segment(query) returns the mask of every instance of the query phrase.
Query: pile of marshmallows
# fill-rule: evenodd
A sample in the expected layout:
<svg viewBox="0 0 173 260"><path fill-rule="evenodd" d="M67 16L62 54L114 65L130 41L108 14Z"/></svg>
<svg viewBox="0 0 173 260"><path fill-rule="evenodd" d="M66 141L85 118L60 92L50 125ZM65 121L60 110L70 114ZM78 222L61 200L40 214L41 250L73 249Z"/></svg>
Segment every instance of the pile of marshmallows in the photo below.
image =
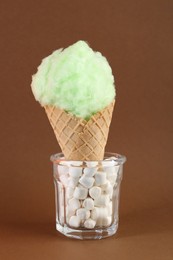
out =
<svg viewBox="0 0 173 260"><path fill-rule="evenodd" d="M84 162L73 162L73 167L72 165L62 161L57 168L58 174L58 178L65 188L65 203L59 202L61 204L60 209L61 213L61 217L64 222L64 211L66 216L66 221L69 226L76 228L83 227L88 229L92 229L97 226L103 227L107 227L111 225L112 221L113 205L112 200L114 197L113 191L117 184L118 177L119 165L115 165L115 160L108 161L104 160L106 161L102 161L102 165L98 167L98 162L85 162L86 166L85 167L81 164ZM58 193L63 192L60 188ZM61 196L59 193L59 198Z"/></svg>

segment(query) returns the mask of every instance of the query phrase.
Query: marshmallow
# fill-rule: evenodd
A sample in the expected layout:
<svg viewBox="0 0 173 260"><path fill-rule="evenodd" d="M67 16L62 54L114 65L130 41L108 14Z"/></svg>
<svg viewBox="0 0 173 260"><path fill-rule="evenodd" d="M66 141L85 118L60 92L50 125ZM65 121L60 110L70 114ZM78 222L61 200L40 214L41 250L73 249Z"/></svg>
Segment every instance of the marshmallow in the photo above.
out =
<svg viewBox="0 0 173 260"><path fill-rule="evenodd" d="M115 165L115 161L113 160L107 159L103 161L102 162L102 166L105 167L110 167Z"/></svg>
<svg viewBox="0 0 173 260"><path fill-rule="evenodd" d="M109 181L107 181L107 183L102 186L101 185L102 191L104 194L108 194L111 200L113 193L113 187Z"/></svg>
<svg viewBox="0 0 173 260"><path fill-rule="evenodd" d="M110 225L112 221L112 218L109 214L108 216L108 212L107 208L99 208L95 207L91 212L91 218L96 221L96 225L100 226L104 226L105 227Z"/></svg>
<svg viewBox="0 0 173 260"><path fill-rule="evenodd" d="M71 161L71 165L77 166L81 166L83 163L83 161Z"/></svg>
<svg viewBox="0 0 173 260"><path fill-rule="evenodd" d="M83 161L69 161L71 160L67 161L68 160L64 161L61 161L61 165L64 165L69 167L72 166L81 166L83 163Z"/></svg>
<svg viewBox="0 0 173 260"><path fill-rule="evenodd" d="M71 216L69 220L69 225L73 227L78 228L80 225L80 218L77 216Z"/></svg>
<svg viewBox="0 0 173 260"><path fill-rule="evenodd" d="M58 174L61 175L67 175L69 170L67 166L62 165L58 165L57 170L58 170Z"/></svg>
<svg viewBox="0 0 173 260"><path fill-rule="evenodd" d="M117 181L118 177L119 166L115 166L113 167L109 167L105 169L107 175L107 179L111 182L112 185L115 185L116 181Z"/></svg>
<svg viewBox="0 0 173 260"><path fill-rule="evenodd" d="M68 186L74 188L77 186L79 179L80 178L75 178L69 177L68 180Z"/></svg>
<svg viewBox="0 0 173 260"><path fill-rule="evenodd" d="M112 206L112 201L110 201L107 207L108 214L109 216L112 215L112 210L113 204Z"/></svg>
<svg viewBox="0 0 173 260"><path fill-rule="evenodd" d="M80 187L76 187L73 195L74 198L79 199L81 200L86 198L88 194L88 190L85 188Z"/></svg>
<svg viewBox="0 0 173 260"><path fill-rule="evenodd" d="M91 168L84 168L84 169L83 173L84 172L83 176L88 177L93 177L97 170L97 168L95 167Z"/></svg>
<svg viewBox="0 0 173 260"><path fill-rule="evenodd" d="M99 207L103 207L108 205L110 200L109 197L109 195L105 194L101 194L100 197L96 198L94 201L94 205Z"/></svg>
<svg viewBox="0 0 173 260"><path fill-rule="evenodd" d="M108 212L107 208L101 208L95 207L91 212L91 218L94 220L101 219L105 218L109 216L108 213Z"/></svg>
<svg viewBox="0 0 173 260"><path fill-rule="evenodd" d="M79 178L82 174L82 167L69 167L69 175L74 178Z"/></svg>
<svg viewBox="0 0 173 260"><path fill-rule="evenodd" d="M98 218L98 213L97 208L94 208L91 212L91 217L93 220L97 220Z"/></svg>
<svg viewBox="0 0 173 260"><path fill-rule="evenodd" d="M88 229L93 229L95 226L96 225L96 221L94 221L94 220L90 218L88 219L84 222L84 227Z"/></svg>
<svg viewBox="0 0 173 260"><path fill-rule="evenodd" d="M81 207L79 200L77 198L73 198L68 201L69 207L70 209L74 211L80 208L80 205Z"/></svg>
<svg viewBox="0 0 173 260"><path fill-rule="evenodd" d="M72 165L70 164L73 162L69 161L61 161L61 165L63 165L67 167L67 168Z"/></svg>
<svg viewBox="0 0 173 260"><path fill-rule="evenodd" d="M89 198L86 198L83 203L83 207L88 210L92 210L94 207L94 203L93 199Z"/></svg>
<svg viewBox="0 0 173 260"><path fill-rule="evenodd" d="M120 165L115 165L114 168L114 172L117 176L120 169Z"/></svg>
<svg viewBox="0 0 173 260"><path fill-rule="evenodd" d="M59 176L60 181L65 187L68 186L68 179L67 175L60 175L60 178Z"/></svg>
<svg viewBox="0 0 173 260"><path fill-rule="evenodd" d="M98 165L98 162L96 161L86 161L87 168L88 167L94 167Z"/></svg>
<svg viewBox="0 0 173 260"><path fill-rule="evenodd" d="M105 171L105 172L110 173L117 175L120 167L119 165L114 165L116 166L111 166L103 167Z"/></svg>
<svg viewBox="0 0 173 260"><path fill-rule="evenodd" d="M85 188L82 184L78 183L77 187L84 188Z"/></svg>
<svg viewBox="0 0 173 260"><path fill-rule="evenodd" d="M74 190L75 189L71 187L67 187L66 190L66 198L69 199L73 197Z"/></svg>
<svg viewBox="0 0 173 260"><path fill-rule="evenodd" d="M79 183L83 185L83 186L87 188L91 188L92 187L94 182L94 178L92 177L87 177L83 176L79 179Z"/></svg>
<svg viewBox="0 0 173 260"><path fill-rule="evenodd" d="M111 185L114 185L112 186L116 185L117 177L116 175L107 175L107 179L110 181Z"/></svg>
<svg viewBox="0 0 173 260"><path fill-rule="evenodd" d="M94 199L98 198L101 194L101 188L96 186L93 186L93 187L89 189L89 195Z"/></svg>
<svg viewBox="0 0 173 260"><path fill-rule="evenodd" d="M106 172L97 172L95 175L95 184L99 186L105 184L107 181L106 176Z"/></svg>
<svg viewBox="0 0 173 260"><path fill-rule="evenodd" d="M69 205L67 205L66 208L66 218L68 218L68 220L71 216L75 215L75 210Z"/></svg>
<svg viewBox="0 0 173 260"><path fill-rule="evenodd" d="M96 223L97 226L107 227L110 226L112 221L112 217L110 216L103 218L99 218Z"/></svg>
<svg viewBox="0 0 173 260"><path fill-rule="evenodd" d="M76 215L81 219L79 220L85 220L89 218L90 216L90 211L85 209L86 208L80 208L76 211Z"/></svg>
<svg viewBox="0 0 173 260"><path fill-rule="evenodd" d="M107 182L99 187L103 190L101 191L105 191L108 187L110 184L111 183L107 180Z"/></svg>

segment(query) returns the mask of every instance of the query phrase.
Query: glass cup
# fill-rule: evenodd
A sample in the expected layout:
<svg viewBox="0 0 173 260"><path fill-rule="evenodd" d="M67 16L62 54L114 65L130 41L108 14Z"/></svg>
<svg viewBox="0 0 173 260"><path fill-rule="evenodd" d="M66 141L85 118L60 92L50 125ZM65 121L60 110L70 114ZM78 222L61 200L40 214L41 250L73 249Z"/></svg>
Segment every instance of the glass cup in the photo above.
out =
<svg viewBox="0 0 173 260"><path fill-rule="evenodd" d="M79 239L100 239L111 236L116 233L118 226L119 212L120 186L123 174L123 165L126 160L126 157L118 154L110 153L105 153L103 161L77 161L65 160L63 153L59 153L51 156L51 160L53 163L53 170L55 189L56 220L56 229L61 233L68 237Z"/></svg>

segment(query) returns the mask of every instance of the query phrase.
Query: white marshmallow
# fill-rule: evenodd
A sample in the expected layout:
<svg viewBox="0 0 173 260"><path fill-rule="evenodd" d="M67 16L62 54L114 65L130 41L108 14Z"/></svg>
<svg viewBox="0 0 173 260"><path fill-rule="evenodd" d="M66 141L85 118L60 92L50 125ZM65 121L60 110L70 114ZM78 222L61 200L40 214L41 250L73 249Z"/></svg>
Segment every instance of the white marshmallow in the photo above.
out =
<svg viewBox="0 0 173 260"><path fill-rule="evenodd" d="M109 187L110 183L107 179L107 182L99 187L103 190L101 191L104 191Z"/></svg>
<svg viewBox="0 0 173 260"><path fill-rule="evenodd" d="M80 208L76 211L76 215L81 219L79 220L85 220L89 218L90 216L90 211L85 209L86 208Z"/></svg>
<svg viewBox="0 0 173 260"><path fill-rule="evenodd" d="M85 188L82 184L78 183L77 187L84 188Z"/></svg>
<svg viewBox="0 0 173 260"><path fill-rule="evenodd" d="M105 219L104 218L104 222L103 225L107 227L108 226L110 226L112 222L112 217L110 216Z"/></svg>
<svg viewBox="0 0 173 260"><path fill-rule="evenodd" d="M113 193L113 187L109 181L107 181L107 183L105 185L101 186L103 194L108 194L111 200Z"/></svg>
<svg viewBox="0 0 173 260"><path fill-rule="evenodd" d="M64 165L69 167L72 166L81 166L83 163L83 161L72 161L68 160L70 161L61 161L61 165Z"/></svg>
<svg viewBox="0 0 173 260"><path fill-rule="evenodd" d="M101 194L101 188L96 186L93 186L93 187L89 189L89 195L94 199L98 198Z"/></svg>
<svg viewBox="0 0 173 260"><path fill-rule="evenodd" d="M68 186L74 188L77 186L79 179L80 178L75 178L69 177L68 180Z"/></svg>
<svg viewBox="0 0 173 260"><path fill-rule="evenodd" d="M69 170L67 166L62 165L58 165L57 169L60 176L61 175L67 175Z"/></svg>
<svg viewBox="0 0 173 260"><path fill-rule="evenodd" d="M97 208L94 208L91 212L91 217L93 220L97 220L99 215L99 212L98 214Z"/></svg>
<svg viewBox="0 0 173 260"><path fill-rule="evenodd" d="M75 189L71 187L67 187L66 190L66 198L69 199L73 197L74 190Z"/></svg>
<svg viewBox="0 0 173 260"><path fill-rule="evenodd" d="M114 174L118 175L118 173L120 169L120 165L115 165L114 168Z"/></svg>
<svg viewBox="0 0 173 260"><path fill-rule="evenodd" d="M110 201L109 196L110 195L105 194L101 194L100 197L96 198L94 201L94 205L99 207L103 207L108 205Z"/></svg>
<svg viewBox="0 0 173 260"><path fill-rule="evenodd" d="M96 225L103 227L107 227L110 226L110 225L112 221L112 217L110 216L103 218L99 218L96 223Z"/></svg>
<svg viewBox="0 0 173 260"><path fill-rule="evenodd" d="M112 174L117 176L120 166L118 165L116 166L108 167L104 167L104 169L106 172L107 173Z"/></svg>
<svg viewBox="0 0 173 260"><path fill-rule="evenodd" d="M80 225L80 218L77 216L71 216L69 220L69 225L73 227L78 228Z"/></svg>
<svg viewBox="0 0 173 260"><path fill-rule="evenodd" d="M88 190L85 188L80 187L76 187L73 195L74 198L79 199L81 200L86 198L88 194Z"/></svg>
<svg viewBox="0 0 173 260"><path fill-rule="evenodd" d="M105 184L107 181L106 176L106 172L97 172L95 175L95 184L99 186Z"/></svg>
<svg viewBox="0 0 173 260"><path fill-rule="evenodd" d="M83 170L84 173L83 176L88 177L93 177L96 172L98 168L94 167L90 168L84 168L84 172Z"/></svg>
<svg viewBox="0 0 173 260"><path fill-rule="evenodd" d="M95 226L96 225L96 221L94 221L94 220L90 218L88 219L84 222L84 227L88 229L93 229Z"/></svg>
<svg viewBox="0 0 173 260"><path fill-rule="evenodd" d="M110 182L112 186L116 185L117 177L116 175L108 175L107 178Z"/></svg>
<svg viewBox="0 0 173 260"><path fill-rule="evenodd" d="M61 165L63 165L67 167L67 169L70 165L71 167L71 161L61 161Z"/></svg>
<svg viewBox="0 0 173 260"><path fill-rule="evenodd" d="M91 188L93 186L94 182L94 178L92 177L87 177L83 176L79 179L79 183L83 185L83 186L87 188Z"/></svg>
<svg viewBox="0 0 173 260"><path fill-rule="evenodd" d="M112 211L113 209L112 208L113 204L112 206L112 201L110 201L107 207L108 214L109 216L112 215Z"/></svg>
<svg viewBox="0 0 173 260"><path fill-rule="evenodd" d="M103 161L102 162L102 166L105 167L110 167L115 165L115 161L113 160L107 159Z"/></svg>
<svg viewBox="0 0 173 260"><path fill-rule="evenodd" d="M83 163L83 161L71 161L71 165L77 166L81 166Z"/></svg>
<svg viewBox="0 0 173 260"><path fill-rule="evenodd" d="M69 206L69 210L70 209L74 211L80 208L81 205L79 200L77 198L73 198L68 201Z"/></svg>
<svg viewBox="0 0 173 260"><path fill-rule="evenodd" d="M101 218L105 218L109 216L108 213L108 212L107 208L101 208L95 207L91 212L91 218L94 220L96 220L100 218L103 219Z"/></svg>
<svg viewBox="0 0 173 260"><path fill-rule="evenodd" d="M88 210L92 210L94 207L94 203L93 199L89 198L86 198L83 203L83 207Z"/></svg>
<svg viewBox="0 0 173 260"><path fill-rule="evenodd" d="M115 167L110 167L106 169L104 170L106 170L107 178L111 183L112 185L116 185L115 184L118 178L118 174L119 166L113 166Z"/></svg>
<svg viewBox="0 0 173 260"><path fill-rule="evenodd" d="M82 167L69 167L69 175L74 178L79 178L82 174Z"/></svg>
<svg viewBox="0 0 173 260"><path fill-rule="evenodd" d="M61 182L65 187L68 186L68 176L66 175L60 175L60 177L59 178Z"/></svg>
<svg viewBox="0 0 173 260"><path fill-rule="evenodd" d="M72 210L74 209L70 207L72 206L68 205L66 207L66 218L68 218L69 220L70 217L75 215L75 210Z"/></svg>
<svg viewBox="0 0 173 260"><path fill-rule="evenodd" d="M112 221L112 217L108 214L108 209L106 208L99 208L95 207L91 212L91 218L96 221L96 225L100 226L104 226L105 227L110 225Z"/></svg>
<svg viewBox="0 0 173 260"><path fill-rule="evenodd" d="M87 168L88 167L94 167L98 165L98 162L96 161L86 161Z"/></svg>

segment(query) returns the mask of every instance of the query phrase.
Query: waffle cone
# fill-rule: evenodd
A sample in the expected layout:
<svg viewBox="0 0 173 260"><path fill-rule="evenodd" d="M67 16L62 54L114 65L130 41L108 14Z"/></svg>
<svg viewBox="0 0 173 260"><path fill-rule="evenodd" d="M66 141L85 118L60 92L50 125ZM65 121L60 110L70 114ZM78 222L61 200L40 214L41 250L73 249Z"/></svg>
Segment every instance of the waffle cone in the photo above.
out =
<svg viewBox="0 0 173 260"><path fill-rule="evenodd" d="M109 127L111 122L114 105L115 101L101 111L92 116L89 121L87 121L81 118L77 117L58 108L53 106L45 106L45 110L51 125L54 131L57 140L66 159L73 160L102 160L104 156L105 144L106 146L109 131Z"/></svg>

